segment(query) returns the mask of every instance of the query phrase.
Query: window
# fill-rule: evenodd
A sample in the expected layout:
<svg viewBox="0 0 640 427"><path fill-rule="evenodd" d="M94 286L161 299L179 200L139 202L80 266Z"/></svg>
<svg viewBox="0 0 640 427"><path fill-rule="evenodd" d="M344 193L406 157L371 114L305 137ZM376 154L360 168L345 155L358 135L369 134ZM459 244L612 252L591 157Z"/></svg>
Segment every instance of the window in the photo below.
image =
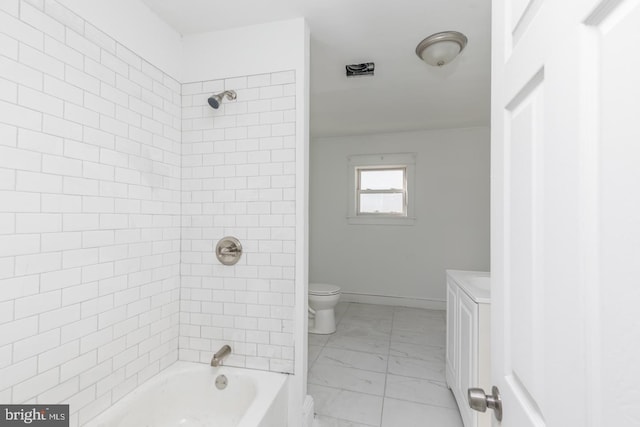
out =
<svg viewBox="0 0 640 427"><path fill-rule="evenodd" d="M407 216L406 176L406 167L371 168L365 167L356 167L357 179L357 204L356 215L396 215Z"/></svg>
<svg viewBox="0 0 640 427"><path fill-rule="evenodd" d="M349 197L348 224L369 224L410 225L414 223L413 189L415 160L415 154L379 154L377 155L364 155L350 156L348 160Z"/></svg>

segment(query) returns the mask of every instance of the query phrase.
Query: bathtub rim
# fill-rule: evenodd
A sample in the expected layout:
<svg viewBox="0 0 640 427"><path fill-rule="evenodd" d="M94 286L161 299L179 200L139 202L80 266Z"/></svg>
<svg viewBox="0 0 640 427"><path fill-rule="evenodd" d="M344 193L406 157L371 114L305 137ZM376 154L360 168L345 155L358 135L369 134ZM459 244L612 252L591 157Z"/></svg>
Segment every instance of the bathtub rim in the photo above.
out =
<svg viewBox="0 0 640 427"><path fill-rule="evenodd" d="M236 427L259 427L263 425L262 420L266 418L270 409L279 401L283 401L282 396L286 397L287 389L286 385L290 375L282 373L222 365L218 367L212 367L204 363L177 360L130 391L94 417L80 426L85 427L109 427L108 423L116 414L109 415L109 410L121 411L143 392L160 383L168 377L175 375L183 369L211 369L216 370L221 374L236 375L242 377L249 377L256 380L255 388L256 394L251 404L238 423ZM286 426L287 420L286 407L283 416L283 420ZM266 399L266 394L271 395L271 399Z"/></svg>

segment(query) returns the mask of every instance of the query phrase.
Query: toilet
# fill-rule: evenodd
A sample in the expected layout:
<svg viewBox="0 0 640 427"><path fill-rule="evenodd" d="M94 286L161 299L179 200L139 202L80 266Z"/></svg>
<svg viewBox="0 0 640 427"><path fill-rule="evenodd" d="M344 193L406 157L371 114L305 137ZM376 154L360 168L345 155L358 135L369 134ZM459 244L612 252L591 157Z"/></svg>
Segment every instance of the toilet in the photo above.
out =
<svg viewBox="0 0 640 427"><path fill-rule="evenodd" d="M308 292L309 302L309 333L318 334L333 334L336 330L335 312L334 309L339 300L341 288L335 285L320 283L310 283Z"/></svg>

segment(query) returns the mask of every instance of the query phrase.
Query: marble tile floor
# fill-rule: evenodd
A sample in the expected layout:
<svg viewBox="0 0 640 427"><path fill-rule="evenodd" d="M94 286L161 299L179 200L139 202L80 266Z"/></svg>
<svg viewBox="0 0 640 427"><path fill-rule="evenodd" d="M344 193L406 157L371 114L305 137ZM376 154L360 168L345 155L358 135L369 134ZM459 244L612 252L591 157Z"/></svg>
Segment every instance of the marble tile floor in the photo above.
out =
<svg viewBox="0 0 640 427"><path fill-rule="evenodd" d="M336 309L337 332L331 335L309 335L309 361L308 392L314 397L316 417L314 427L463 427L455 400L445 381L445 312L441 311L351 303L339 303Z"/></svg>

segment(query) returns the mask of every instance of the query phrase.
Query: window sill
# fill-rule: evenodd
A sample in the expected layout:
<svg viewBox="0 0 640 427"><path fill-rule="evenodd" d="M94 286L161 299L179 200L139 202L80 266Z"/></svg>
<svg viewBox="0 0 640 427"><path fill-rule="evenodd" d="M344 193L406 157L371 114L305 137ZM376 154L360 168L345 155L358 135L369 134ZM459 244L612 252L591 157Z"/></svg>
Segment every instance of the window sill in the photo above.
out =
<svg viewBox="0 0 640 427"><path fill-rule="evenodd" d="M415 225L416 218L412 217L405 217L383 216L348 216L347 219L347 223L351 225L380 225L403 226L410 226Z"/></svg>

